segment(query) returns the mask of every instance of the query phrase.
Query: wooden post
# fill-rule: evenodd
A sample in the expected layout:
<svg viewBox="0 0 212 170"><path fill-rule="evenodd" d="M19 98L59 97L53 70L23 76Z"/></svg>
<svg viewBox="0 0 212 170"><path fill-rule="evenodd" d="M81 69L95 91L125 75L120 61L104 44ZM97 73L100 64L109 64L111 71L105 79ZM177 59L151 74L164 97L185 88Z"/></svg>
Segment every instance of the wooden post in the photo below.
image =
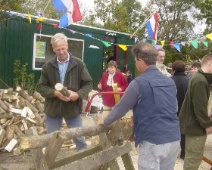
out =
<svg viewBox="0 0 212 170"><path fill-rule="evenodd" d="M65 140L65 136L64 138L63 136L58 133L60 132L55 132L52 137L47 148L46 147L45 157L48 167L50 168L52 167L57 156Z"/></svg>
<svg viewBox="0 0 212 170"><path fill-rule="evenodd" d="M42 169L43 170L49 170L49 169L46 162L45 158L42 152L42 149L41 148L37 148L35 149L30 149L31 154L33 158L33 162L36 170L38 169L38 170ZM30 129L26 131L26 134L29 136L38 136L37 131L35 127L31 127Z"/></svg>
<svg viewBox="0 0 212 170"><path fill-rule="evenodd" d="M59 91L65 96L69 97L71 93L69 92L67 88L62 85L61 83L57 83L55 86L55 89Z"/></svg>

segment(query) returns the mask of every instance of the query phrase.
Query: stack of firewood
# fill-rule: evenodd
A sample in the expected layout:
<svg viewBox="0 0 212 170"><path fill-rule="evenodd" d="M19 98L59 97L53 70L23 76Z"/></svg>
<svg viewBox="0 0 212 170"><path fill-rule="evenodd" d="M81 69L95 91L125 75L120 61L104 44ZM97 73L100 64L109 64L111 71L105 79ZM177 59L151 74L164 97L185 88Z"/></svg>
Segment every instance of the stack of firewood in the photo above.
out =
<svg viewBox="0 0 212 170"><path fill-rule="evenodd" d="M33 126L37 128L37 130L38 134L42 134L45 133L44 124L44 103L45 99L38 92L34 92L33 95L30 95L25 91L18 87L14 91L12 88L0 90L0 149L2 150L6 150L10 152L15 150L18 146L18 142L20 138L26 136L26 132L29 128Z"/></svg>

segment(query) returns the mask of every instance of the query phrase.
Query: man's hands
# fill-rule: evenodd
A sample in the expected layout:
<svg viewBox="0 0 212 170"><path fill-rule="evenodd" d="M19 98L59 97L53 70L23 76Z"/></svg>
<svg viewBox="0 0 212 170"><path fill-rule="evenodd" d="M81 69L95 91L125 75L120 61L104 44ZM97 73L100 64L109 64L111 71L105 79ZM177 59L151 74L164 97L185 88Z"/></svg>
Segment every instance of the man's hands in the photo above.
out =
<svg viewBox="0 0 212 170"><path fill-rule="evenodd" d="M79 96L76 92L72 91L69 90L70 94L70 96L67 96L69 97L63 95L63 94L56 90L54 92L55 97L57 97L61 100L67 102L72 101L76 101L79 97Z"/></svg>
<svg viewBox="0 0 212 170"><path fill-rule="evenodd" d="M207 135L212 134L212 126L208 128L206 128L206 133Z"/></svg>

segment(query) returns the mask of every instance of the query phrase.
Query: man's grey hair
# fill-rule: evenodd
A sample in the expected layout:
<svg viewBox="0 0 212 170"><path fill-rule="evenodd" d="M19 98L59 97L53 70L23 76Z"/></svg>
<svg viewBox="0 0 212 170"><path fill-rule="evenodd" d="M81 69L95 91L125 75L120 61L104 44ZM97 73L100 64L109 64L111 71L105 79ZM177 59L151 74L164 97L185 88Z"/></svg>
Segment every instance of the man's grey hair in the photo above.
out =
<svg viewBox="0 0 212 170"><path fill-rule="evenodd" d="M160 52L159 51L165 52L165 50L161 48L160 48L156 51Z"/></svg>
<svg viewBox="0 0 212 170"><path fill-rule="evenodd" d="M135 44L132 49L132 51L131 49L133 55L138 59L142 59L147 65L155 65L156 63L158 51L157 50L154 46L148 43L141 42L136 44Z"/></svg>
<svg viewBox="0 0 212 170"><path fill-rule="evenodd" d="M52 35L51 42L52 47L53 46L57 43L61 41L63 41L68 44L68 40L67 36L66 36L62 33L59 33L55 34L53 37Z"/></svg>

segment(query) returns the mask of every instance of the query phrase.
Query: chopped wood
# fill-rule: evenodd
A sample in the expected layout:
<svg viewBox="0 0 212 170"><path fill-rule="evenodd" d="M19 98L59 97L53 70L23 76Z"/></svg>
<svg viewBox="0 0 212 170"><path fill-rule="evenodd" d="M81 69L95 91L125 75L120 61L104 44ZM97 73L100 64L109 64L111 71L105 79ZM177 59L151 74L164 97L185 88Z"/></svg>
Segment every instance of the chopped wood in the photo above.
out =
<svg viewBox="0 0 212 170"><path fill-rule="evenodd" d="M24 98L26 100L30 102L31 101L33 97L29 95L26 91L20 90L22 91L19 91L20 96Z"/></svg>
<svg viewBox="0 0 212 170"><path fill-rule="evenodd" d="M0 124L3 124L7 122L7 119L6 118L2 118L1 120L0 118Z"/></svg>
<svg viewBox="0 0 212 170"><path fill-rule="evenodd" d="M0 106L0 115L6 113L5 110L3 110Z"/></svg>
<svg viewBox="0 0 212 170"><path fill-rule="evenodd" d="M12 152L11 151L15 146L18 142L16 139L12 139L5 148L5 150L7 150L8 152Z"/></svg>
<svg viewBox="0 0 212 170"><path fill-rule="evenodd" d="M55 88L56 90L60 92L65 96L69 97L71 93L69 92L71 91L67 91L69 90L60 83L56 83Z"/></svg>
<svg viewBox="0 0 212 170"><path fill-rule="evenodd" d="M43 103L45 100L45 98L41 96L42 95L38 92L36 90L33 94L33 97Z"/></svg>
<svg viewBox="0 0 212 170"><path fill-rule="evenodd" d="M27 106L34 112L38 112L38 111L35 106L34 106L27 100L25 100L25 102L26 106Z"/></svg>
<svg viewBox="0 0 212 170"><path fill-rule="evenodd" d="M15 132L19 139L22 137L26 137L26 136L20 129L16 124L14 130L15 128Z"/></svg>
<svg viewBox="0 0 212 170"><path fill-rule="evenodd" d="M5 89L4 92L4 93L12 95L13 93L13 88L7 88L9 89Z"/></svg>
<svg viewBox="0 0 212 170"><path fill-rule="evenodd" d="M0 101L0 108L1 108L5 111L7 112L9 109L9 108L1 99Z"/></svg>
<svg viewBox="0 0 212 170"><path fill-rule="evenodd" d="M2 143L5 136L5 132L4 128L0 127L0 145L1 147L1 143Z"/></svg>
<svg viewBox="0 0 212 170"><path fill-rule="evenodd" d="M39 111L40 112L44 112L44 104L39 101L36 101L34 104L35 106Z"/></svg>

